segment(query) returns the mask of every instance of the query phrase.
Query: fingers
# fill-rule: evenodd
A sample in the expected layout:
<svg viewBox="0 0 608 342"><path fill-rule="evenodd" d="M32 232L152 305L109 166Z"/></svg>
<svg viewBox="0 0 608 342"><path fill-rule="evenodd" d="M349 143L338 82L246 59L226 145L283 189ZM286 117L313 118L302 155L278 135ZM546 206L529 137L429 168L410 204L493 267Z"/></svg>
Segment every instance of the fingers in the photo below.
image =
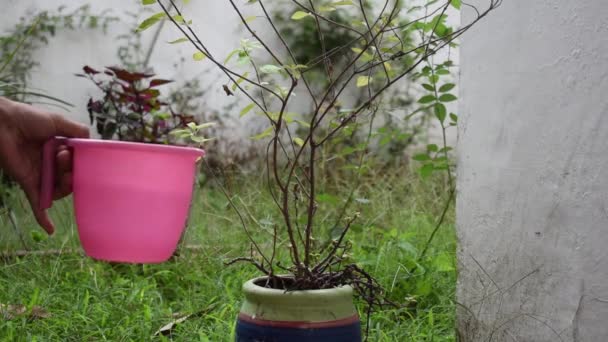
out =
<svg viewBox="0 0 608 342"><path fill-rule="evenodd" d="M67 146L63 145L60 145L57 150L56 155L56 166L58 174L62 174L67 172L71 172L72 168L72 162L71 153Z"/></svg>
<svg viewBox="0 0 608 342"><path fill-rule="evenodd" d="M53 121L55 128L56 135L61 136L73 138L89 138L89 129L85 126L79 123L69 120L58 114L52 114L51 117Z"/></svg>
<svg viewBox="0 0 608 342"><path fill-rule="evenodd" d="M56 156L56 176L55 183L56 185L53 198L57 200L67 196L72 192L72 162L71 153L66 146L60 146Z"/></svg>
<svg viewBox="0 0 608 342"><path fill-rule="evenodd" d="M28 180L22 184L22 187L30 204L33 213L38 223L49 235L53 234L55 229L53 223L50 219L46 211L41 209L39 205L39 199L38 182Z"/></svg>
<svg viewBox="0 0 608 342"><path fill-rule="evenodd" d="M58 184L54 192L53 198L54 200L58 200L63 198L71 194L72 192L72 174L70 173L65 173L58 182Z"/></svg>

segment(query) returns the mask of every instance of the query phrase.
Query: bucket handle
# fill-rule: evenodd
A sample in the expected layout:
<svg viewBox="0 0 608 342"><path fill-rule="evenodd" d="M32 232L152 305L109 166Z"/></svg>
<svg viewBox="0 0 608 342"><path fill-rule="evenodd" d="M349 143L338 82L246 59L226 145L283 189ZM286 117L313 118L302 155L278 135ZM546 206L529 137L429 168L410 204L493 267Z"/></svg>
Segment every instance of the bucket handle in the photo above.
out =
<svg viewBox="0 0 608 342"><path fill-rule="evenodd" d="M56 152L58 147L66 142L68 139L61 137L53 137L44 143L42 155L41 178L40 196L39 205L41 210L45 210L51 208L53 201L53 196L55 184L56 164Z"/></svg>

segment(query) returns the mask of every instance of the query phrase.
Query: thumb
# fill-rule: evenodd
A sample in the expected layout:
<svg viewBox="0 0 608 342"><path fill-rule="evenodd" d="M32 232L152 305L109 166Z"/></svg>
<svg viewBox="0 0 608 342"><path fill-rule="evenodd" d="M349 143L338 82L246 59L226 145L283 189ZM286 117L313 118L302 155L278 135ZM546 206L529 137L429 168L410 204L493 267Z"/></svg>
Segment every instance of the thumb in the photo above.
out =
<svg viewBox="0 0 608 342"><path fill-rule="evenodd" d="M67 119L61 115L57 114L52 114L51 117L53 121L54 126L56 135L68 137L73 138L89 138L89 131L88 127L76 122Z"/></svg>

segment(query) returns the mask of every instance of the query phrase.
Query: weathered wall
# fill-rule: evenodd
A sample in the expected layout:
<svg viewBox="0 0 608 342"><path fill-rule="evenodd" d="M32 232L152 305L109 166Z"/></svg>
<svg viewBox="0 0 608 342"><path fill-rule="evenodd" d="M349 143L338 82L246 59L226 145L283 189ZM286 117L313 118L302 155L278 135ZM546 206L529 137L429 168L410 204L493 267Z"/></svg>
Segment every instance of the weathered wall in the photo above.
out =
<svg viewBox="0 0 608 342"><path fill-rule="evenodd" d="M459 245L459 331L464 341L608 341L608 186L608 23L608 6L602 1L526 1L506 0L500 8L462 39L461 52L459 159L457 210ZM465 9L462 20L466 21L472 14Z"/></svg>

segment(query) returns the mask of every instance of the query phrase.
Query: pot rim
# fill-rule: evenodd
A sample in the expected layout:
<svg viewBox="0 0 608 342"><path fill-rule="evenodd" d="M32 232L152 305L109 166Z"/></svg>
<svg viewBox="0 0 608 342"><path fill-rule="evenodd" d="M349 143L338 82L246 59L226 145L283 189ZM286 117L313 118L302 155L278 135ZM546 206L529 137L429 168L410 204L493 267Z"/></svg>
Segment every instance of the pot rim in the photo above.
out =
<svg viewBox="0 0 608 342"><path fill-rule="evenodd" d="M121 149L137 150L145 152L158 152L165 153L170 152L185 153L200 156L204 156L206 152L202 149L188 146L168 145L149 143L112 140L77 138L66 139L66 144L73 147L89 147L98 148Z"/></svg>
<svg viewBox="0 0 608 342"><path fill-rule="evenodd" d="M288 296L294 299L299 298L308 300L319 299L329 300L334 299L352 298L354 290L352 286L348 285L344 285L327 289L301 290L287 291L283 289L277 289L267 288L257 285L256 282L260 280L264 280L268 278L268 276L259 276L249 280L243 284L243 291L248 297L261 298L282 298ZM285 276L289 278L294 276Z"/></svg>
<svg viewBox="0 0 608 342"><path fill-rule="evenodd" d="M256 324L263 322L287 322L291 325L297 322L309 327L311 323L320 323L324 325L328 322L354 322L358 320L358 316L353 299L353 288L349 285L340 286L329 289L288 291L281 289L270 289L255 284L256 281L267 279L267 276L260 276L249 280L243 284L244 301L241 310L241 318L255 320Z"/></svg>

